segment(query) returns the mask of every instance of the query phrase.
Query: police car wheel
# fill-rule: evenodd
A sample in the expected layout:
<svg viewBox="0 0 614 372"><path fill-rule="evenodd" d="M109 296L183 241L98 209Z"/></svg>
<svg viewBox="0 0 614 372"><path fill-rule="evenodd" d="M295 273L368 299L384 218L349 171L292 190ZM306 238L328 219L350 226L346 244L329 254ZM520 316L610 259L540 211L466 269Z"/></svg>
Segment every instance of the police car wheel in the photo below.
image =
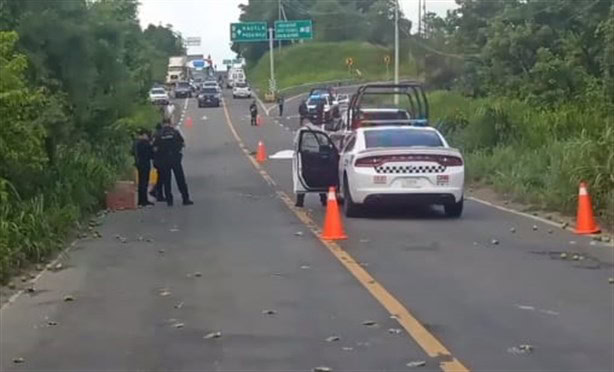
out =
<svg viewBox="0 0 614 372"><path fill-rule="evenodd" d="M358 217L360 216L360 206L353 202L349 189L349 183L347 177L348 176L344 176L343 193L343 207L344 215L349 218Z"/></svg>
<svg viewBox="0 0 614 372"><path fill-rule="evenodd" d="M463 209L463 200L462 198L459 202L455 202L446 204L444 206L444 210L447 216L453 218L458 218L462 215Z"/></svg>

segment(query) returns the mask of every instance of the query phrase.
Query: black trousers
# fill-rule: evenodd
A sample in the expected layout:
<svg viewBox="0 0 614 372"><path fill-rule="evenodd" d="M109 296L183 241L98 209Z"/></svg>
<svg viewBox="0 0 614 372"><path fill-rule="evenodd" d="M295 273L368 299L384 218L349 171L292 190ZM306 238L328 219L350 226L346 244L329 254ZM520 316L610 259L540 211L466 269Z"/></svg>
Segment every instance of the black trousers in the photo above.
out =
<svg viewBox="0 0 614 372"><path fill-rule="evenodd" d="M184 172L181 161L181 157L176 158L162 164L160 169L161 175L163 192L168 204L173 204L172 183L172 175L174 175L179 190L182 196L183 201L188 201L190 198Z"/></svg>
<svg viewBox="0 0 614 372"><path fill-rule="evenodd" d="M283 108L284 108L283 104L282 104L278 106L279 108L279 116L282 116L283 114Z"/></svg>
<svg viewBox="0 0 614 372"><path fill-rule="evenodd" d="M148 165L142 165L137 167L138 173L138 205L144 205L148 203L148 198L147 194L148 190L149 178L151 167L148 163Z"/></svg>
<svg viewBox="0 0 614 372"><path fill-rule="evenodd" d="M257 126L257 117L256 115L252 115L251 118L251 125L253 126Z"/></svg>

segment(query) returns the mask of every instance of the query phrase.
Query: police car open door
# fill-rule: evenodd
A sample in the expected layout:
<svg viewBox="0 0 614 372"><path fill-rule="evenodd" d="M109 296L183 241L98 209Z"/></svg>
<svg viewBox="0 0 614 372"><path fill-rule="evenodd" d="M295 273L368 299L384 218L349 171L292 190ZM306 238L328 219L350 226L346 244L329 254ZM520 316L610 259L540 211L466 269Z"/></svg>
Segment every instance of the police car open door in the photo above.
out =
<svg viewBox="0 0 614 372"><path fill-rule="evenodd" d="M298 165L295 169L296 175L302 187L307 192L326 192L330 186L338 186L338 174L339 152L327 134L321 130L308 128L304 128L299 131L299 136L296 151Z"/></svg>

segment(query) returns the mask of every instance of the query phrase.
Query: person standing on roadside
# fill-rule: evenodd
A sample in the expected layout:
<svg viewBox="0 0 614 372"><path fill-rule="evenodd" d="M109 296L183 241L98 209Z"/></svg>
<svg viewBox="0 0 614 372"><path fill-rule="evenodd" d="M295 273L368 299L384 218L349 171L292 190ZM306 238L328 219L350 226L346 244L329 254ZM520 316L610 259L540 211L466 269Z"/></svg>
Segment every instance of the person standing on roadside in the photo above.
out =
<svg viewBox="0 0 614 372"><path fill-rule="evenodd" d="M150 193L150 195L156 199L159 202L165 201L163 190L163 185L161 176L160 157L157 152L153 152L153 166L156 171L158 176L157 181ZM162 128L162 123L157 123L153 138L154 139L158 137Z"/></svg>
<svg viewBox="0 0 614 372"><path fill-rule="evenodd" d="M303 121L307 118L308 114L308 109L307 104L305 100L303 100L299 106L299 126L303 126Z"/></svg>
<svg viewBox="0 0 614 372"><path fill-rule="evenodd" d="M324 122L324 105L325 107L323 100L321 100L317 103L316 110L316 123L313 123L317 125L322 125Z"/></svg>
<svg viewBox="0 0 614 372"><path fill-rule="evenodd" d="M149 183L149 179L151 167L151 162L153 155L149 133L144 129L139 130L134 152L135 156L135 163L138 173L138 205L143 207L146 206L153 205L153 203L149 202L147 194Z"/></svg>
<svg viewBox="0 0 614 372"><path fill-rule="evenodd" d="M257 122L258 110L255 99L254 99L249 107L251 119L251 126L257 126Z"/></svg>
<svg viewBox="0 0 614 372"><path fill-rule="evenodd" d="M284 103L285 99L284 99L283 95L280 94L277 100L278 107L279 111L279 115L280 117L283 116Z"/></svg>
<svg viewBox="0 0 614 372"><path fill-rule="evenodd" d="M172 127L170 121L165 120L164 124L158 135L154 141L154 150L159 158L159 164L160 168L163 192L168 206L173 206L173 197L171 183L172 183L171 174L174 174L177 184L183 200L183 205L193 205L194 203L190 200L188 190L182 165L182 151L185 145L185 142L179 131Z"/></svg>

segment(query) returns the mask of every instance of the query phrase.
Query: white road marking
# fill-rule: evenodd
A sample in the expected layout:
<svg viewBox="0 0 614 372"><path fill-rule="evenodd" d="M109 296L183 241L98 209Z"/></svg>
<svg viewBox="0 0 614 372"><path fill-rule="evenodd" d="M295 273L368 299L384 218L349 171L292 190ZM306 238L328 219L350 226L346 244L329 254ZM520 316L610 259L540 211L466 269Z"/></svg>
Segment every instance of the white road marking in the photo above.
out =
<svg viewBox="0 0 614 372"><path fill-rule="evenodd" d="M206 115L202 117L202 120L208 120L208 118Z"/></svg>
<svg viewBox="0 0 614 372"><path fill-rule="evenodd" d="M294 150L281 150L283 151L278 151L278 152L274 154L269 157L271 159L292 159L294 154Z"/></svg>
<svg viewBox="0 0 614 372"><path fill-rule="evenodd" d="M529 218L556 227L563 228L563 224L552 221L538 216L534 216L530 214L514 210L509 208L503 207L481 199L474 197L466 197L466 199L474 201L496 209L504 211ZM572 227L565 227L565 229L569 231L573 231Z"/></svg>

